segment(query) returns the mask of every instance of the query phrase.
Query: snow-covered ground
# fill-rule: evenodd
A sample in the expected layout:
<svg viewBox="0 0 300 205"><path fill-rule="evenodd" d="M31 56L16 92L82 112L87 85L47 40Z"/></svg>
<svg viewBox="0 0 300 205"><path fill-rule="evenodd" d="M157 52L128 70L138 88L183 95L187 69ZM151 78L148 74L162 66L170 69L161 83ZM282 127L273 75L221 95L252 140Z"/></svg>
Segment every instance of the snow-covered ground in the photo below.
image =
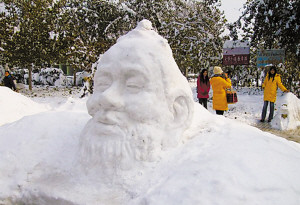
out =
<svg viewBox="0 0 300 205"><path fill-rule="evenodd" d="M275 103L275 107L274 120L270 123L260 123L261 114L263 105L263 89L254 87L251 88L248 87L244 88L237 88L238 98L238 103L229 105L229 110L223 114L226 117L249 125L254 126L282 137L298 142L300 142L300 126L299 122L300 116L300 107L299 100L296 96L291 93L284 93L278 89L277 98ZM197 101L196 88L196 84L193 80L190 83L194 96L194 101L198 102ZM212 113L216 113L212 108L212 91L210 91L210 98L208 102L208 110ZM286 119L281 118L286 114ZM289 103L289 109L285 106ZM268 108L268 114L269 112L269 106Z"/></svg>
<svg viewBox="0 0 300 205"><path fill-rule="evenodd" d="M223 114L225 117L253 126L261 128L267 127L270 129L265 129L282 137L287 137L291 135L295 137L294 140L300 142L299 129L299 125L295 130L295 125L286 132L278 125L274 123L273 128L270 123L260 123L259 121L261 114L263 103L263 92L261 88L251 87L253 88L246 87L237 89L238 97L238 103L229 105L229 110ZM34 109L39 108L38 112L55 108L64 105L69 99L79 99L81 87L66 87L44 86L39 86L33 87L33 91L29 91L28 86L24 85L19 86L23 88L19 92L24 96L28 97L28 101L30 99L34 102L38 103L37 108L27 110L19 112L16 110L15 116L4 114L8 118L0 118L0 125L4 124L1 120L10 123L9 116L11 116L13 121L22 117L17 113L22 113L26 114L26 112L33 114L35 113ZM279 90L278 91L277 101L275 103L275 116L279 115L280 106L283 104L287 95ZM198 102L196 91L196 82L192 80L189 83L193 93L194 101ZM215 112L212 108L212 89L209 94L210 96L208 103L208 111L214 114ZM16 105L15 109L22 109L22 106L26 105L26 102L22 102L21 105ZM298 101L292 98L291 103L297 103ZM3 104L4 107L8 107L9 101ZM293 110L295 114L300 111ZM2 99L6 98L4 95ZM15 99L14 101L19 101Z"/></svg>
<svg viewBox="0 0 300 205"><path fill-rule="evenodd" d="M199 111L195 118L199 118L194 123L194 128L190 132L198 130L196 136L190 135L191 139L186 139L179 147L165 152L160 161L153 164L149 164L135 176L127 175L123 176L127 182L115 186L104 187L96 181L102 179L89 179L75 172L71 174L79 134L90 117L87 113L86 104L87 98L79 99L79 89L53 88L34 88L33 92L24 89L17 93L0 86L0 114L1 118L0 137L0 204L16 204L20 203L47 204L206 204L281 204L295 205L300 203L300 181L299 172L300 148L298 144L249 126L246 124L255 124L259 118L262 106L262 95L260 90L245 88L239 90L239 102L234 105L229 105L230 110L222 117L215 115L210 101L208 105L209 112L205 112L196 102L195 105ZM64 181L65 175L72 175L72 179ZM190 86L194 91L194 82ZM282 96L279 92L279 101ZM56 168L61 167L62 171Z"/></svg>

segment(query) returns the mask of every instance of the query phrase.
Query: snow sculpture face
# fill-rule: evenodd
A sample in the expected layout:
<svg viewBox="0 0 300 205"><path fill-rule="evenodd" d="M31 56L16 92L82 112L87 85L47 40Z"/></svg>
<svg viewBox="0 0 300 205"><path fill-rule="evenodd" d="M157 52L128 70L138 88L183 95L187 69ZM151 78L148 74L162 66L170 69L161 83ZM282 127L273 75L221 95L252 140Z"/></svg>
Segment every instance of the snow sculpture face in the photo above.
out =
<svg viewBox="0 0 300 205"><path fill-rule="evenodd" d="M191 90L186 80L180 72L173 58L171 50L165 39L158 35L152 28L151 23L147 20L143 20L138 24L137 28L120 38L117 43L106 52L101 59L94 80L94 93L90 98L87 103L89 114L93 117L87 124L82 133L80 143L81 149L80 153L81 161L86 166L92 166L99 165L102 169L129 169L134 163L144 161L151 161L156 159L163 148L176 145L180 139L184 130L190 125L193 112L193 100Z"/></svg>

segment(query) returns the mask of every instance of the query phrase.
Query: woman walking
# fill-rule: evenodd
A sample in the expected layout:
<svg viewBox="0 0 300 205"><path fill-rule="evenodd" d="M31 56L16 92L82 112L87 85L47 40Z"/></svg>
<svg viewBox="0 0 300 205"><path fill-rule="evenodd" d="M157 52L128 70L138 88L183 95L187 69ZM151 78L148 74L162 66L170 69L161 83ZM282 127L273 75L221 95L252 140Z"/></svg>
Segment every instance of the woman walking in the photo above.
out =
<svg viewBox="0 0 300 205"><path fill-rule="evenodd" d="M275 66L272 66L267 74L267 75L262 85L262 87L264 90L264 103L261 116L261 122L264 122L266 116L268 104L270 103L270 111L268 119L268 122L271 122L272 118L273 120L274 110L274 104L276 100L277 92L277 87L278 87L284 92L289 92L282 84L280 75L278 74Z"/></svg>
<svg viewBox="0 0 300 205"><path fill-rule="evenodd" d="M222 71L221 67L215 66L214 69L214 75L211 77L210 82L212 87L213 93L213 109L216 110L216 114L221 115L225 114L224 113L224 111L228 110L228 107L226 95L226 88L230 88L231 86L231 80L229 79L227 74Z"/></svg>
<svg viewBox="0 0 300 205"><path fill-rule="evenodd" d="M198 77L197 82L197 93L198 93L197 97L199 101L200 105L201 103L207 110L207 101L209 97L209 94L208 94L210 90L210 83L208 75L208 71L207 69L203 69Z"/></svg>

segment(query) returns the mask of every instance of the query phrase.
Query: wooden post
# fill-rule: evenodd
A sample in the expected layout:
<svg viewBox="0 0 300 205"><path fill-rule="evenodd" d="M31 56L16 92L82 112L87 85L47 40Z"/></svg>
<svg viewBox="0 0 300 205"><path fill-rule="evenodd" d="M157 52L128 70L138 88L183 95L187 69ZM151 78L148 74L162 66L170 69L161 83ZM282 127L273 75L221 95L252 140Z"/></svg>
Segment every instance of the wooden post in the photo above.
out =
<svg viewBox="0 0 300 205"><path fill-rule="evenodd" d="M259 73L257 69L256 71L256 75L257 73L256 78L256 87L259 87L259 82L258 84L259 77Z"/></svg>
<svg viewBox="0 0 300 205"><path fill-rule="evenodd" d="M28 68L29 72L29 77L28 82L29 86L29 90L32 91L32 66L34 65L29 66L29 70Z"/></svg>
<svg viewBox="0 0 300 205"><path fill-rule="evenodd" d="M73 72L73 86L76 86L76 71L77 71L76 67L74 67Z"/></svg>

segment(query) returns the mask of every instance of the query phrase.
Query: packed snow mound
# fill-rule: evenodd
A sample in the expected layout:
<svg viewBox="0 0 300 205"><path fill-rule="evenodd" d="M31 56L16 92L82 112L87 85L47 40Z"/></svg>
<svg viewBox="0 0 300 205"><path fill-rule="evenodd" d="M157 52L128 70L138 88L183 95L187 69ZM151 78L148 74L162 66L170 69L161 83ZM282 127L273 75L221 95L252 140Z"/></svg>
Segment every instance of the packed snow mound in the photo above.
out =
<svg viewBox="0 0 300 205"><path fill-rule="evenodd" d="M0 85L0 125L7 123L13 122L20 119L25 116L34 114L48 110L48 107L37 103L19 93L15 92L8 88Z"/></svg>
<svg viewBox="0 0 300 205"><path fill-rule="evenodd" d="M54 109L57 111L62 111L66 110L70 111L73 110L77 112L87 112L86 104L87 98L77 99L79 98L68 97L70 98L67 98L66 102L65 102L61 105L58 107Z"/></svg>
<svg viewBox="0 0 300 205"><path fill-rule="evenodd" d="M76 164L79 142L79 134L90 117L87 113L71 111L48 112L26 117L9 125L0 126L0 203L7 205L14 204L59 204L78 205L89 204L94 205L103 204L108 205L119 204L126 205L139 204L160 205L203 204L207 205L220 204L267 205L265 204L280 205L284 204L297 205L300 199L299 193L300 189L300 145L261 131L257 129L220 116L213 115L203 109L199 104L195 102L195 114L192 129L188 133L189 139L174 149L164 151L160 161L147 163L137 169L104 178L96 173L90 176L76 168Z"/></svg>
<svg viewBox="0 0 300 205"><path fill-rule="evenodd" d="M1 200L7 196L12 196L12 198L19 198L24 188L38 178L48 177L49 175L58 174L66 170L70 170L74 161L78 140L78 134L83 129L84 124L90 117L87 112L67 111L50 111L24 117L18 121L0 126L0 188L0 204L3 204ZM13 188L17 184L21 191L16 193L12 194L10 189ZM11 204L17 204L13 202Z"/></svg>
<svg viewBox="0 0 300 205"><path fill-rule="evenodd" d="M176 150L159 164L155 171L156 174L149 176L154 186L141 194L137 199L135 199L133 204L151 204L159 205L170 204L174 205L187 204L203 204L207 205L220 204L239 204L248 205L255 204L264 205L268 204L277 205L287 204L292 205L296 205L300 199L298 192L300 189L300 177L295 170L300 170L300 165L293 164L300 159L300 148L299 144L293 143L281 138L277 138L271 134L265 133L257 129L244 124L236 123L221 117L214 116L213 118L208 118L207 124L199 129L198 135L183 146Z"/></svg>
<svg viewBox="0 0 300 205"><path fill-rule="evenodd" d="M279 105L279 109L274 117L273 122L272 120L271 126L276 129L284 130L288 130L297 129L300 125L300 99L297 98L294 94L289 92L278 98L277 103Z"/></svg>

